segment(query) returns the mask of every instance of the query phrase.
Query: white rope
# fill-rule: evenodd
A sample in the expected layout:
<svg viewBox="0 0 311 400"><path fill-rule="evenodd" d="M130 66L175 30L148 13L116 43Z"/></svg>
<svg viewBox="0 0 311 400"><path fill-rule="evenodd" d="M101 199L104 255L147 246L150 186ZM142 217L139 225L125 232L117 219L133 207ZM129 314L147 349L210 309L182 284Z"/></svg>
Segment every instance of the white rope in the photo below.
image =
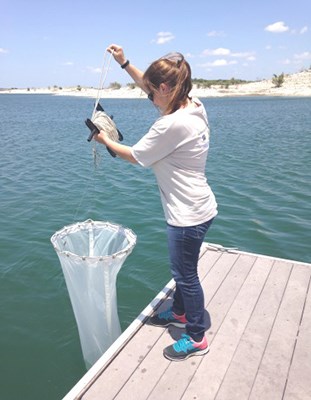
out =
<svg viewBox="0 0 311 400"><path fill-rule="evenodd" d="M112 58L114 51L111 52L107 63L106 60L108 52L107 50L106 50L104 54L104 57L102 65L100 80L98 88L97 95L93 111L91 120L93 120L96 113L96 111L99 101L101 97L101 92L103 88L105 83ZM96 148L96 141L93 141L93 149L92 149L94 164L94 168L96 169L99 165L100 160L100 156Z"/></svg>
<svg viewBox="0 0 311 400"><path fill-rule="evenodd" d="M106 50L104 54L104 56L101 73L99 86L98 89L97 95L93 112L92 117L93 120L99 101L101 97L101 92L103 88L105 83L112 58L114 50L112 53L111 52L106 67L106 59L108 51Z"/></svg>
<svg viewBox="0 0 311 400"><path fill-rule="evenodd" d="M103 90L106 80L111 61L114 52L113 50L110 54L108 61L106 61L108 52L107 49L104 54L104 57L101 71L97 94L91 120L93 121L99 101L101 97L101 91ZM93 140L93 149L92 149L94 164L94 168L98 167L99 166L100 156L96 148L96 142L97 141Z"/></svg>
<svg viewBox="0 0 311 400"><path fill-rule="evenodd" d="M100 80L95 103L94 109L92 115L92 120L95 115L98 104L101 97L101 92L104 86L107 76L113 54L113 51L110 56L107 63L106 60L108 51L106 50L104 54L103 62L101 72ZM93 140L93 147L92 152L94 164L93 180L94 188L94 193L96 188L96 169L99 165L101 157L96 148L96 141ZM74 220L75 220L81 207L83 201L84 201L86 194L89 190L91 184L92 178L88 178L87 181L84 192L80 198L80 200L75 212L74 216ZM89 204L88 210L89 212L94 203L92 200Z"/></svg>

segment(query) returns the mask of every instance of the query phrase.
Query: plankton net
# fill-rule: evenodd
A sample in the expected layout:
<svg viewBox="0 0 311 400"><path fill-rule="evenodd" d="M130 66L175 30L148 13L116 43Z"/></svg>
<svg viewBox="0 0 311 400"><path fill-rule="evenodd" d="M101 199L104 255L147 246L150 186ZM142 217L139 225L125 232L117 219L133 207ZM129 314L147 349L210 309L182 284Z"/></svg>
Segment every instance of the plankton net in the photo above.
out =
<svg viewBox="0 0 311 400"><path fill-rule="evenodd" d="M117 275L127 257L132 251L136 243L136 236L130 229L108 222L88 220L63 227L50 238L59 258L66 283L77 324L84 359L87 367L92 366L116 339L121 333L120 323L118 318L116 284Z"/></svg>

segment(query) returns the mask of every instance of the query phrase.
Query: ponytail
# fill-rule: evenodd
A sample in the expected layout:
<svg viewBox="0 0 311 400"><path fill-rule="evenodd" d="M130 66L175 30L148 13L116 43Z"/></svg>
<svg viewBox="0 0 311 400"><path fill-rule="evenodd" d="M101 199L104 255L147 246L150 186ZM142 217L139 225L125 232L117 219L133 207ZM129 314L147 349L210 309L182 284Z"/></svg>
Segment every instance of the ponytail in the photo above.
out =
<svg viewBox="0 0 311 400"><path fill-rule="evenodd" d="M192 88L191 73L191 69L188 63L180 53L171 53L153 62L145 72L143 78L144 86L152 92L158 89L161 83L166 83L171 89L168 95L169 96L167 108L164 110L164 114L170 114L178 110L181 106L185 105L189 97L189 94Z"/></svg>

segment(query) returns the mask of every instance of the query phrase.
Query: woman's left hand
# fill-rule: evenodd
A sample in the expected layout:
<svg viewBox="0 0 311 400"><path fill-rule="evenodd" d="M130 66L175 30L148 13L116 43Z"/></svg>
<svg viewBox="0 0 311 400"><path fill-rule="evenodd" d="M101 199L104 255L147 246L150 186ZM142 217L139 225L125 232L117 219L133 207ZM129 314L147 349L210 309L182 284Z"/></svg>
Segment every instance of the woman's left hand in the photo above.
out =
<svg viewBox="0 0 311 400"><path fill-rule="evenodd" d="M102 130L98 133L99 134L94 135L94 140L105 145L106 143L107 134Z"/></svg>

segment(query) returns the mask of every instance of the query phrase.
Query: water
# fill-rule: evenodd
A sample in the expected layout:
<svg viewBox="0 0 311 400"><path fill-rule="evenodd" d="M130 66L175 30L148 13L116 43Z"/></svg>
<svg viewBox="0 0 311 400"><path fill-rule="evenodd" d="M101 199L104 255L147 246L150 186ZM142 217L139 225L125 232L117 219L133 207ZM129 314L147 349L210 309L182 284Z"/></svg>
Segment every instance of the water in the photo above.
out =
<svg viewBox="0 0 311 400"><path fill-rule="evenodd" d="M118 275L118 300L120 320L123 330L152 299L171 277L168 270L165 227L158 191L152 172L111 157L104 147L98 148L101 158L99 167L94 169L91 144L86 141L88 131L83 121L91 115L94 99L57 97L46 95L0 95L1 141L0 174L0 311L0 339L1 353L0 398L7 400L52 400L61 399L85 372L77 330L59 261L50 243L50 236L65 225L89 218L114 222L131 228L138 236L137 244ZM311 98L226 98L203 100L209 112L211 128L211 147L207 170L208 178L219 203L219 215L209 233L208 241L247 251L310 262L310 200ZM103 106L112 114L127 143L134 144L158 115L151 103L144 99L131 100L105 100Z"/></svg>

